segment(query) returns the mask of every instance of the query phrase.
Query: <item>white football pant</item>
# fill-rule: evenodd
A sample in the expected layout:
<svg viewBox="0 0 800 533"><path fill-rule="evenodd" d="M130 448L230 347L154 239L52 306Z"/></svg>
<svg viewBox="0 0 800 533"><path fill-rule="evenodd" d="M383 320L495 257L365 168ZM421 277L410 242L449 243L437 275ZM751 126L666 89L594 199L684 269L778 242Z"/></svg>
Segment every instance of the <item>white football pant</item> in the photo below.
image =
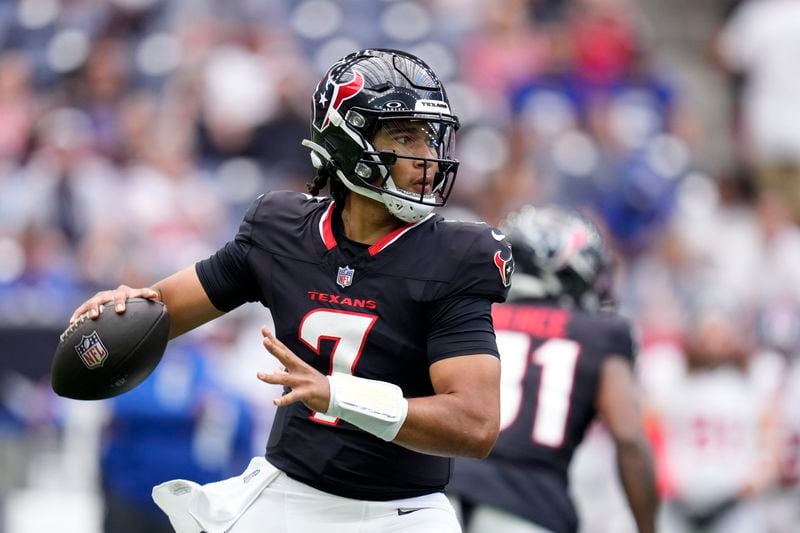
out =
<svg viewBox="0 0 800 533"><path fill-rule="evenodd" d="M291 478L261 457L253 459L244 474L223 481L202 486L183 480L170 481L153 488L153 499L169 517L177 533L312 533L462 533L454 510L444 494L436 493L418 497L381 502L350 499L323 492Z"/></svg>

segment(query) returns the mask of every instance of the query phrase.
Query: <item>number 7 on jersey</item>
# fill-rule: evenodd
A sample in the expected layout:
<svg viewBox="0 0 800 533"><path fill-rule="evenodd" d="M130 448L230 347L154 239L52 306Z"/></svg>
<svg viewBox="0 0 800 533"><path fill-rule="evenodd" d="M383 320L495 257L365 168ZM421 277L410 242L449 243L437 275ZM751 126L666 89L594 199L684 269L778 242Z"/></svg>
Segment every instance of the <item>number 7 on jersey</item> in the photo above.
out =
<svg viewBox="0 0 800 533"><path fill-rule="evenodd" d="M329 374L336 372L352 375L365 346L368 335L377 320L377 316L368 314L320 308L310 311L302 320L299 329L299 339L316 354L321 355L321 340L331 340L335 342L331 355ZM318 422L331 425L337 424L338 418L329 416L318 412L313 412L311 418Z"/></svg>

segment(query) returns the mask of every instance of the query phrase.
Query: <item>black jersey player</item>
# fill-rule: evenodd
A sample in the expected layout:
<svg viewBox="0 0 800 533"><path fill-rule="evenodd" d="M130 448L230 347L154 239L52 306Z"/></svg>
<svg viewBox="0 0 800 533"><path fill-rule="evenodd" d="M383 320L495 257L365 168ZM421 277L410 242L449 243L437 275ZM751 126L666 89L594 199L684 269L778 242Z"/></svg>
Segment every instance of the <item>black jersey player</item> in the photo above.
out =
<svg viewBox="0 0 800 533"><path fill-rule="evenodd" d="M266 461L254 462L240 478L210 488L176 480L155 488L154 497L181 533L217 528L232 532L269 531L296 532L325 531L328 523L337 531L459 531L458 521L442 491L450 478L452 456L486 457L498 434L500 368L491 317L491 303L504 301L514 267L510 247L498 232L486 225L448 221L431 211L448 199L458 167L451 150L458 121L450 109L445 90L431 69L415 56L392 50L362 50L341 59L326 72L313 95L312 139L305 141L317 174L307 193L273 192L260 196L246 214L236 237L212 256L145 289L120 288L98 293L75 311L73 320L85 312L97 317L99 304L113 301L123 313L126 298L139 296L164 300L171 314L173 337L248 302L259 301L273 312L275 334L263 328L264 345L284 368L257 374L262 381L285 386L267 447ZM327 184L332 195L317 196Z"/></svg>
<svg viewBox="0 0 800 533"><path fill-rule="evenodd" d="M652 462L638 409L632 370L634 351L630 323L616 314L602 310L611 293L611 260L595 227L581 215L555 207L539 208L527 207L509 216L502 228L514 250L517 269L507 304L494 307L493 315L503 368L501 391L501 435L487 460L457 459L453 479L448 490L462 502L467 533L520 532L575 532L579 523L568 492L568 468L574 452L591 422L599 413L617 444L619 470L631 509L641 532L653 532L657 503Z"/></svg>

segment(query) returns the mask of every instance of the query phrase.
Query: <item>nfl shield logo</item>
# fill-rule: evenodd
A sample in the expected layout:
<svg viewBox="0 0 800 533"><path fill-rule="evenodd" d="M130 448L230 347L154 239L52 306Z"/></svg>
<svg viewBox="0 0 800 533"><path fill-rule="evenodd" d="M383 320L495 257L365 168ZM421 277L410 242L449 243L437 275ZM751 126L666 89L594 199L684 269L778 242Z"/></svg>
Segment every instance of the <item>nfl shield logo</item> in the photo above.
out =
<svg viewBox="0 0 800 533"><path fill-rule="evenodd" d="M103 344L95 330L89 336L82 336L81 342L74 347L84 365L89 369L93 369L102 366L108 356L108 352L106 348Z"/></svg>
<svg viewBox="0 0 800 533"><path fill-rule="evenodd" d="M343 288L351 285L352 283L354 273L354 269L352 269L348 266L339 267L336 280L337 284Z"/></svg>

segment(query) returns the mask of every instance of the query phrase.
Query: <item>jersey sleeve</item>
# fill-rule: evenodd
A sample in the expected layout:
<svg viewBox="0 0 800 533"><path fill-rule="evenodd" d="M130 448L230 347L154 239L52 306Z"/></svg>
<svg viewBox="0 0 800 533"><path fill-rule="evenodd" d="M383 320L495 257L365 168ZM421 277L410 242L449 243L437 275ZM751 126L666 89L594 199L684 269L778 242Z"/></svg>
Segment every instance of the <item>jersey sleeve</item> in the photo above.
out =
<svg viewBox="0 0 800 533"><path fill-rule="evenodd" d="M264 196L262 194L250 207L245 215L235 238L227 243L209 258L199 261L195 266L198 277L211 302L217 309L227 312L245 303L259 300L260 292L248 262L248 256L253 244L252 237L257 213L262 204Z"/></svg>
<svg viewBox="0 0 800 533"><path fill-rule="evenodd" d="M630 322L621 318L614 321L609 329L608 345L605 352L610 355L623 357L634 365L637 349L637 344L634 338L633 328Z"/></svg>
<svg viewBox="0 0 800 533"><path fill-rule="evenodd" d="M455 356L481 354L491 354L499 357L492 321L491 310L491 303L484 297L466 297L434 302L429 313L429 320L432 325L428 335L427 348L429 363Z"/></svg>
<svg viewBox="0 0 800 533"><path fill-rule="evenodd" d="M447 297L468 296L477 296L486 298L491 302L501 303L505 301L511 283L511 279L514 269L514 262L510 245L499 231L489 226L482 226L477 230L477 234L470 235L475 238L472 243L461 257L450 287Z"/></svg>

